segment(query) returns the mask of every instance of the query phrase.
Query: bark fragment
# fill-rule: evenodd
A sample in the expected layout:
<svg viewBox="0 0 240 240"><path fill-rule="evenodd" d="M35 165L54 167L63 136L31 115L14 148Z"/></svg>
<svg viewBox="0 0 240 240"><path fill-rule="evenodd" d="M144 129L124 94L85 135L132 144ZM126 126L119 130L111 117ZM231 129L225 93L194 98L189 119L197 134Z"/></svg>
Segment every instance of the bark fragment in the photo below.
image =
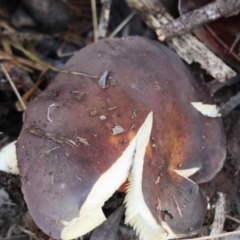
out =
<svg viewBox="0 0 240 240"><path fill-rule="evenodd" d="M190 31L197 27L198 27L204 24L212 21L224 16L228 16L233 13L234 13L234 15L240 11L240 3L239 1L231 0L218 0L214 2L209 4L201 8L195 10L191 12L187 13L176 19L162 26L160 30L159 31L159 37L162 41L171 39L172 38L181 35Z"/></svg>
<svg viewBox="0 0 240 240"><path fill-rule="evenodd" d="M204 69L214 78L224 83L226 80L236 76L236 72L227 65L218 57L213 53L202 43L198 40L192 35L190 33L177 37L167 41L167 44L178 53L178 55L182 58L189 64L193 62L198 62L201 66ZM161 42L161 27L166 24L172 21L173 19L166 11L163 5L159 1L155 0L127 0L128 5L133 8L138 12L149 27L153 29L156 33Z"/></svg>

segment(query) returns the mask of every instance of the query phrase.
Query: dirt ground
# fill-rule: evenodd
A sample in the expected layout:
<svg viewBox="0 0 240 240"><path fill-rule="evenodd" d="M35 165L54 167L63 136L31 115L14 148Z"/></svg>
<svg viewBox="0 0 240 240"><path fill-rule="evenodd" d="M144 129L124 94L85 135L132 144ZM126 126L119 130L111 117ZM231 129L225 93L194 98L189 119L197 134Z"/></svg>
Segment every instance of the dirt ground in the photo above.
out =
<svg viewBox="0 0 240 240"><path fill-rule="evenodd" d="M29 96L29 102L55 78L56 72L51 70L46 72L46 64L51 64L57 68L61 68L66 61L71 57L71 53L93 42L92 19L90 1L74 1L75 7L67 6L65 10L53 0L51 1L50 14L46 10L35 7L40 1L35 0L33 5L26 1L25 5L20 1L0 0L0 58L6 60L11 55L11 61L7 60L7 68L17 88L22 96L32 88L37 81L43 80L36 91ZM240 106L236 108L223 118L223 122L227 140L227 157L223 168L212 181L201 185L202 189L208 198L209 206L205 220L200 236L209 234L214 219L215 205L219 197L218 193L224 193L226 200L226 217L223 231L234 231L239 227L240 221L240 116ZM0 172L0 239L10 240L45 239L50 239L37 228L28 212L21 190L21 181L19 176ZM22 109L16 107L17 98L2 72L0 72L0 148L18 137L22 126ZM131 35L138 35L155 39L155 35L141 20L136 14L131 21L116 35L119 37ZM113 31L131 12L129 7L114 0L112 4L109 32ZM233 85L225 87L215 93L213 97L217 105L222 105L231 97L237 94L240 89L240 82ZM117 193L104 205L104 211L108 217L120 206L124 198L124 193ZM124 225L122 217L118 231L117 239L137 239L132 229ZM195 64L189 66L199 80L208 82L213 79L203 71L199 65ZM177 1L168 1L171 12L177 15ZM22 49L25 49L42 59L35 61L33 56L26 54ZM97 9L100 15L101 5L97 0ZM75 13L76 6L83 10ZM22 59L28 59L29 63L25 64ZM56 17L61 14L63 16L60 20ZM84 239L90 239L89 233ZM59 57L60 48L63 55ZM235 220L229 218L234 216ZM93 240L98 238L90 238Z"/></svg>

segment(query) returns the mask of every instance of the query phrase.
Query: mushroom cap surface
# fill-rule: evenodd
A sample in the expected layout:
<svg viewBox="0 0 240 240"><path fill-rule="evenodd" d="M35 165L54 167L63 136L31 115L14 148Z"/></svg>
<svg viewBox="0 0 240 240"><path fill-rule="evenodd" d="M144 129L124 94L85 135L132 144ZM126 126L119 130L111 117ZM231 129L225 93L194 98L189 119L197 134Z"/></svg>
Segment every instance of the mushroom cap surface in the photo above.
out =
<svg viewBox="0 0 240 240"><path fill-rule="evenodd" d="M126 199L127 213L126 219L136 230L142 239L155 239L160 233L178 237L193 234L201 227L206 209L206 199L197 184L211 180L222 167L225 156L225 140L221 120L204 116L193 107L191 102L213 103L204 85L197 81L179 57L169 49L160 43L138 37L130 37L125 39L105 39L84 48L72 57L65 65L65 70L89 74L98 78L69 74L59 73L55 80L37 97L30 104L24 114L24 125L18 140L17 157L23 188L23 193L31 215L38 226L46 233L54 238L70 239L90 231L94 224L98 225L105 219L100 209L104 203L121 185L129 175L130 183ZM150 222L149 227L157 230L156 234L139 228L148 218ZM89 224L83 232L76 230L75 226L80 225ZM99 219L93 219L94 213L90 211L96 207ZM140 194L142 199L138 203ZM67 235L70 231L74 235Z"/></svg>

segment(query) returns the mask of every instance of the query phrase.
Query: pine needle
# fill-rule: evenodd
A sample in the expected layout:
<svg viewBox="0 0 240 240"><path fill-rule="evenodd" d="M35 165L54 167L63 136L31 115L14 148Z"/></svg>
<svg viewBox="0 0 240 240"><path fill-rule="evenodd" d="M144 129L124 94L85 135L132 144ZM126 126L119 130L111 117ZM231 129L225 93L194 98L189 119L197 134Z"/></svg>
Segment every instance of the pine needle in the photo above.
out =
<svg viewBox="0 0 240 240"><path fill-rule="evenodd" d="M136 13L134 12L132 12L129 16L124 19L120 25L119 23L119 25L109 36L109 38L113 38L119 31L121 31L124 26L134 17Z"/></svg>
<svg viewBox="0 0 240 240"><path fill-rule="evenodd" d="M79 72L77 72L69 70L64 70L58 69L52 66L52 65L41 60L40 58L29 51L25 49L20 45L13 43L11 43L13 47L19 50L20 51L27 57L33 61L47 68L48 69L61 73L64 73L78 75L84 76L85 77L96 78L99 76L94 76Z"/></svg>

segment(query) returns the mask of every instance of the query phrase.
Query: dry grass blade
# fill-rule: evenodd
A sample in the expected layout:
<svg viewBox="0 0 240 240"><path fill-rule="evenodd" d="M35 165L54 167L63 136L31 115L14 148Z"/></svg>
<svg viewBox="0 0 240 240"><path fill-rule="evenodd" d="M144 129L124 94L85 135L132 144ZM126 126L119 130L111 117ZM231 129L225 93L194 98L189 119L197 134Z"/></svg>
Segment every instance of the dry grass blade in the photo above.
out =
<svg viewBox="0 0 240 240"><path fill-rule="evenodd" d="M12 51L12 50L9 43L6 39L2 38L1 40L1 44L5 52L10 53L8 54L13 54Z"/></svg>
<svg viewBox="0 0 240 240"><path fill-rule="evenodd" d="M21 97L21 96L18 91L10 76L6 70L3 64L1 64L1 68L3 72L10 84L13 90L22 106L22 107L25 111L26 107L26 106L24 102Z"/></svg>
<svg viewBox="0 0 240 240"><path fill-rule="evenodd" d="M41 240L43 239L39 239L36 235L36 234L28 230L27 230L20 226L17 226L17 230L18 229L22 232L28 235L32 238L36 240Z"/></svg>
<svg viewBox="0 0 240 240"><path fill-rule="evenodd" d="M20 51L27 57L33 61L38 63L39 64L40 64L47 68L51 68L52 66L50 64L43 61L38 57L32 53L25 49L20 45L19 44L11 43L12 46Z"/></svg>
<svg viewBox="0 0 240 240"><path fill-rule="evenodd" d="M27 59L15 56L7 53L0 50L0 60L3 60L11 62L14 65L22 68L29 72L33 72L31 70L32 68L41 71L42 71L47 68L37 63Z"/></svg>
<svg viewBox="0 0 240 240"><path fill-rule="evenodd" d="M43 61L38 57L27 50L25 49L21 46L17 44L12 43L13 46L20 51L26 56L33 61L36 62L46 68L60 73L64 73L78 75L86 77L95 78L99 77L97 76L89 75L84 73L72 71L70 70L64 70L58 69L54 67L50 64Z"/></svg>
<svg viewBox="0 0 240 240"><path fill-rule="evenodd" d="M229 232L218 234L215 235L202 237L196 238L180 239L183 240L206 240L218 238L230 236L236 235L240 235L240 230L237 231Z"/></svg>
<svg viewBox="0 0 240 240"><path fill-rule="evenodd" d="M16 30L9 25L6 21L1 20L0 22L0 26L8 32L6 33L16 33Z"/></svg>
<svg viewBox="0 0 240 240"><path fill-rule="evenodd" d="M20 236L15 236L3 238L0 239L2 240L26 240L27 239L27 235L18 235Z"/></svg>
<svg viewBox="0 0 240 240"><path fill-rule="evenodd" d="M34 92L38 87L44 80L43 75L44 77L44 75L47 71L46 69L44 72L43 70L38 78L37 82L22 96L22 99L27 106L28 103L28 99ZM15 105L18 111L22 111L25 109L23 109L21 104L20 101L17 101Z"/></svg>
<svg viewBox="0 0 240 240"><path fill-rule="evenodd" d="M62 73L69 74L78 75L86 77L94 78L98 78L98 76L95 76L86 74L79 72L68 70L64 70L58 69L54 67L50 66L52 67L50 69L57 72Z"/></svg>

